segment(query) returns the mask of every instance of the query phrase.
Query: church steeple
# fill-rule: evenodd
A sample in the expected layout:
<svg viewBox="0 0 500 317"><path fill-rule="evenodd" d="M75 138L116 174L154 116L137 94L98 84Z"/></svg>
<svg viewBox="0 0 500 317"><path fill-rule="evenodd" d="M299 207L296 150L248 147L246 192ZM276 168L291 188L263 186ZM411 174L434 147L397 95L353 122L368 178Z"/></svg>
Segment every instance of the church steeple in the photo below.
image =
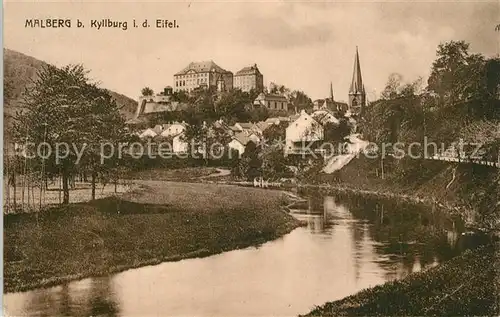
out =
<svg viewBox="0 0 500 317"><path fill-rule="evenodd" d="M330 86L330 98L333 103L334 101L333 86L331 81Z"/></svg>
<svg viewBox="0 0 500 317"><path fill-rule="evenodd" d="M354 63L353 73L352 80L349 91L349 105L351 112L359 114L361 113L365 104L366 95L364 85L362 79L360 63L359 58L358 48L356 45L356 51Z"/></svg>

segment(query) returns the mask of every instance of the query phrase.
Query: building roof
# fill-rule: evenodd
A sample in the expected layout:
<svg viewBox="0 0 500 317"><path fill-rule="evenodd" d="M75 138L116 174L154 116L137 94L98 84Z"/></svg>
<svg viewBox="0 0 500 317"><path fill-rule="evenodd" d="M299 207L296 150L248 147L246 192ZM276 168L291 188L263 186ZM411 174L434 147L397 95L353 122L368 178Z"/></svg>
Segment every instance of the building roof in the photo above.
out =
<svg viewBox="0 0 500 317"><path fill-rule="evenodd" d="M235 75L235 76L252 75L257 74L261 74L257 66L257 64L253 64L255 65L245 67L238 71Z"/></svg>
<svg viewBox="0 0 500 317"><path fill-rule="evenodd" d="M257 99L262 99L262 98L266 100L272 100L287 101L287 99L285 96L281 95L271 94L262 93L258 95Z"/></svg>
<svg viewBox="0 0 500 317"><path fill-rule="evenodd" d="M350 86L349 93L350 94L357 94L364 93L364 85L363 85L361 72L359 58L358 49L356 46L356 51L354 65L352 81Z"/></svg>
<svg viewBox="0 0 500 317"><path fill-rule="evenodd" d="M266 122L262 121L257 123L256 122L256 126L261 130L259 131L263 132L273 124Z"/></svg>
<svg viewBox="0 0 500 317"><path fill-rule="evenodd" d="M236 133L232 138L236 140L243 145L247 145L250 140L250 139L245 133L241 132L240 133Z"/></svg>
<svg viewBox="0 0 500 317"><path fill-rule="evenodd" d="M134 124L138 124L143 123L143 121L137 118L133 118L128 120L124 123L126 124L130 124L130 125Z"/></svg>
<svg viewBox="0 0 500 317"><path fill-rule="evenodd" d="M235 123L238 124L240 126L244 129L251 129L254 125L253 123L245 122L237 122L239 123Z"/></svg>
<svg viewBox="0 0 500 317"><path fill-rule="evenodd" d="M149 135L149 136L153 137L157 136L157 134L152 128L148 128L146 129L140 133L139 137L144 137Z"/></svg>
<svg viewBox="0 0 500 317"><path fill-rule="evenodd" d="M348 104L344 102L333 101L333 102L328 98L324 99L318 99L313 102L317 105L318 109L323 109L328 110L333 112L344 111L344 112L348 110Z"/></svg>
<svg viewBox="0 0 500 317"><path fill-rule="evenodd" d="M323 125L330 123L338 124L339 122L339 120L331 113L327 110L318 110L312 114L312 117L318 122Z"/></svg>
<svg viewBox="0 0 500 317"><path fill-rule="evenodd" d="M209 61L195 62L191 62L188 66L183 69L175 74L176 75L183 75L187 73L188 71L192 70L197 73L214 71L220 73L225 73L229 72L227 71L221 67L211 60Z"/></svg>
<svg viewBox="0 0 500 317"><path fill-rule="evenodd" d="M270 123L274 123L275 121L279 121L281 120L277 117L271 117L265 120L267 121L264 122Z"/></svg>

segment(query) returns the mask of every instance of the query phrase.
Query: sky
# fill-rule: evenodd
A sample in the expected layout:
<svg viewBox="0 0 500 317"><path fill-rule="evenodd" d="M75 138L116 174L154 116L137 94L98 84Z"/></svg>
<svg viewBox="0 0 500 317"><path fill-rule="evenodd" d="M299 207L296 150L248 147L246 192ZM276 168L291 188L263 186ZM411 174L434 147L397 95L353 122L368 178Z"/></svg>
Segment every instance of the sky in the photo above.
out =
<svg viewBox="0 0 500 317"><path fill-rule="evenodd" d="M242 68L256 63L263 74L265 86L273 82L304 91L313 99L329 97L331 81L336 100L347 100L352 74L355 50L358 45L363 79L369 100L375 99L384 88L390 73L400 73L406 82L428 76L439 43L451 40L464 40L470 43L471 51L490 56L499 54L500 32L495 32L495 26L500 23L500 1L437 2L401 1L368 2L342 1L338 2L260 1L212 1L144 2L59 2L4 2L4 46L55 65L82 64L90 71L90 76L104 87L136 99L143 87L148 86L157 91L173 83L173 74L182 69L192 61L212 60L222 67L235 73ZM44 19L48 18L72 19L72 28L25 28L25 19ZM90 19L108 19L115 21L128 21L128 30L90 28ZM156 19L176 20L180 27L173 29L153 27ZM149 28L131 27L133 19L141 23L146 19L153 25ZM76 18L85 23L85 28L76 28Z"/></svg>

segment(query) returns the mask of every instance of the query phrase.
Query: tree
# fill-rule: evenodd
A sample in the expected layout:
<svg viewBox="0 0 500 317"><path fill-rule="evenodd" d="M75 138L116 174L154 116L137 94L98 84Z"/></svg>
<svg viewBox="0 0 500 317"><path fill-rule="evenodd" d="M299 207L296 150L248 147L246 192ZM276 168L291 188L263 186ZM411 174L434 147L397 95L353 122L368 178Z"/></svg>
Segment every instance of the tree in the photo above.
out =
<svg viewBox="0 0 500 317"><path fill-rule="evenodd" d="M112 174L117 172L120 159L118 153L112 153L111 158L101 162L101 151L105 148L104 144L107 144L106 148L114 147L116 152L120 141L125 141L126 134L124 120L119 113L118 106L107 90L99 88L94 84L87 84L85 87L86 98L87 102L83 104L78 115L81 134L80 135L80 143L86 145L83 158L79 165L80 169L85 172L89 172L91 176L91 199L95 200L95 194L97 177L101 177L104 183L112 178Z"/></svg>
<svg viewBox="0 0 500 317"><path fill-rule="evenodd" d="M338 124L334 123L329 123L325 124L324 129L324 140L332 142L343 142L345 137L349 135L352 131L352 127L349 121L346 117L341 117Z"/></svg>
<svg viewBox="0 0 500 317"><path fill-rule="evenodd" d="M223 118L226 122L237 121L247 121L251 118L247 110L247 106L252 104L253 102L249 93L243 92L239 89L233 89L229 91L221 94L215 103L215 110L219 118Z"/></svg>
<svg viewBox="0 0 500 317"><path fill-rule="evenodd" d="M400 88L402 84L402 79L403 79L402 75L397 73L392 73L389 77L384 90L381 94L381 99L385 99L386 100L391 99L396 97Z"/></svg>
<svg viewBox="0 0 500 317"><path fill-rule="evenodd" d="M311 110L313 107L313 103L311 99L305 92L296 90L292 92L291 93L289 99L293 109L299 112L302 110Z"/></svg>
<svg viewBox="0 0 500 317"><path fill-rule="evenodd" d="M266 179L273 178L278 178L288 176L291 174L287 166L288 162L284 155L283 151L283 147L278 144L274 144L263 148L260 154L260 158L262 163L262 174Z"/></svg>
<svg viewBox="0 0 500 317"><path fill-rule="evenodd" d="M182 102L188 102L189 100L189 96L184 90L180 90L180 91L173 92L171 100L173 101Z"/></svg>
<svg viewBox="0 0 500 317"><path fill-rule="evenodd" d="M286 129L288 125L287 122L280 122L280 124L278 125L273 125L264 130L263 135L265 142L270 145L277 142L284 141L285 139Z"/></svg>
<svg viewBox="0 0 500 317"><path fill-rule="evenodd" d="M469 54L469 44L462 41L451 41L439 45L437 51L437 57L432 66L432 71L428 81L427 90L438 97L438 105L442 110L445 115L455 120L465 121L470 122L478 118L494 119L499 117L498 102L498 86L500 83L500 63L498 59L487 59L482 54Z"/></svg>
<svg viewBox="0 0 500 317"><path fill-rule="evenodd" d="M262 161L259 157L260 149L253 141L249 141L245 147L245 151L242 155L240 162L240 169L242 174L246 176L248 180L252 180L257 177L261 176Z"/></svg>
<svg viewBox="0 0 500 317"><path fill-rule="evenodd" d="M191 142L190 150L195 151L189 156L195 158L198 157L203 157L206 165L208 165L209 160L218 157L222 157L227 145L230 141L231 138L228 132L224 128L212 123L204 122L198 125L188 125L188 126L182 139L186 142Z"/></svg>
<svg viewBox="0 0 500 317"><path fill-rule="evenodd" d="M144 87L141 91L142 96L148 97L153 96L154 92L150 87Z"/></svg>
<svg viewBox="0 0 500 317"><path fill-rule="evenodd" d="M269 93L273 94L277 94L282 95L287 97L290 95L291 91L291 90L283 85L277 84L273 82L269 84L271 85L270 86Z"/></svg>
<svg viewBox="0 0 500 317"><path fill-rule="evenodd" d="M90 83L87 76L88 72L82 65L71 65L61 68L49 65L38 72L37 79L25 90L22 110L16 114L14 125L15 140L20 144L24 145L29 154L33 154L37 146L45 142L51 150L50 154L45 147L44 158L37 156L33 159L36 167L42 167L43 174L62 175L63 203L69 203L69 186L70 178L82 169L94 171L96 167L98 143L110 141L115 142L124 131L123 119L119 116L118 107L107 91L100 89L95 85ZM35 148L29 146L28 142L34 144Z"/></svg>

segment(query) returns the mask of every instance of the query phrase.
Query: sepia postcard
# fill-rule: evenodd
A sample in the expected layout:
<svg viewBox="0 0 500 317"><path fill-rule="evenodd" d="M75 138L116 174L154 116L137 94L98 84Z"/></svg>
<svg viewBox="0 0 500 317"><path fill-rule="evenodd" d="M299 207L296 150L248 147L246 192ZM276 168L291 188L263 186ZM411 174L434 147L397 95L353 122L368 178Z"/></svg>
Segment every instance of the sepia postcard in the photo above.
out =
<svg viewBox="0 0 500 317"><path fill-rule="evenodd" d="M500 2L494 1L279 1L3 1L3 316L243 317L336 316L500 316Z"/></svg>

